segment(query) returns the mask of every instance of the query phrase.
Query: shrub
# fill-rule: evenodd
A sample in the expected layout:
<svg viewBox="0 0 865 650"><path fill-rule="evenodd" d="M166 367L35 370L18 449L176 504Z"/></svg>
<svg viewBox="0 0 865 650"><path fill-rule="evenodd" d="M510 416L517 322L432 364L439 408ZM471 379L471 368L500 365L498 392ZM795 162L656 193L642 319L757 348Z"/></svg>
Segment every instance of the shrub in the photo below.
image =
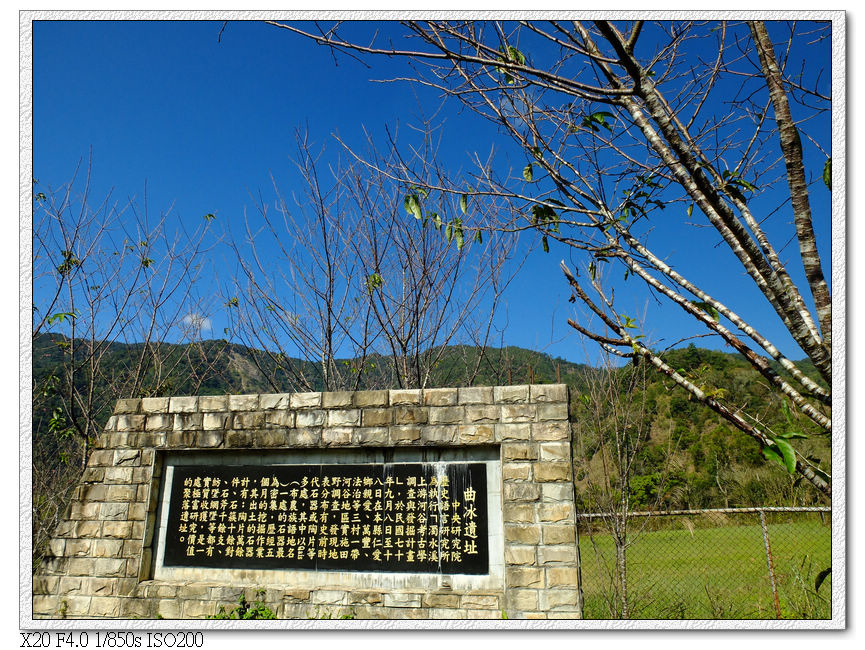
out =
<svg viewBox="0 0 865 650"><path fill-rule="evenodd" d="M207 617L207 618L212 619L250 620L255 619L267 619L271 620L277 618L273 611L265 605L262 599L265 593L264 590L258 590L256 594L257 599L250 605L243 594L238 601L238 606L227 612L223 606L220 606L219 611L216 615Z"/></svg>

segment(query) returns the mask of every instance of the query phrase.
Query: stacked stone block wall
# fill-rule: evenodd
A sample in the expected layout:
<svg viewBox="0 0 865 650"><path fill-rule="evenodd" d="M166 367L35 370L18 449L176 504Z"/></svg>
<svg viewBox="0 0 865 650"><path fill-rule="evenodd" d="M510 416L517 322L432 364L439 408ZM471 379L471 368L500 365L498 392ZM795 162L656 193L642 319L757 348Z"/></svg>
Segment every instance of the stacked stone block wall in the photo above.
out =
<svg viewBox="0 0 865 650"><path fill-rule="evenodd" d="M281 618L334 617L424 619L479 618L578 618L577 562L567 386L561 385L520 386L153 398L119 400L103 434L98 438L65 520L57 529L47 554L34 577L33 618L203 618L234 607L242 594L251 602L262 587L261 599ZM436 589L406 586L393 589L324 584L310 588L287 584L247 585L153 579L153 553L162 453L215 450L248 453L292 449L470 447L480 445L498 449L501 469L504 574L501 585L488 589L454 589L445 581Z"/></svg>

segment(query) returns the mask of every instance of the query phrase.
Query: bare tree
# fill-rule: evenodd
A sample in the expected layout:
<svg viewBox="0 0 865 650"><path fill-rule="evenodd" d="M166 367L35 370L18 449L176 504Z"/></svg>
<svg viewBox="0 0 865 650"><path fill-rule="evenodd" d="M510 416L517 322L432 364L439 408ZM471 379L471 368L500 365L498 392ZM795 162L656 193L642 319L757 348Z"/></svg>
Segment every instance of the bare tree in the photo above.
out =
<svg viewBox="0 0 865 650"><path fill-rule="evenodd" d="M596 367L585 367L580 383L583 388L574 401L574 457L577 488L582 510L603 516L588 521L579 531L586 534L593 545L599 575L608 575L610 587L605 596L610 617L628 619L633 613L635 597L628 590L627 553L649 520L644 518L636 528L631 517L633 484L632 480L638 471L636 465L649 444L652 419L647 406L647 364L618 366L609 353L604 353ZM653 488L652 501L648 505L649 510L657 510L664 500L667 480L676 445L672 435L667 438L662 469ZM612 539L615 556L607 565L604 551L596 544L595 527L599 525L602 533Z"/></svg>
<svg viewBox="0 0 865 650"><path fill-rule="evenodd" d="M701 388L667 363L633 333L647 326L622 313L613 291L595 283L600 266L613 263L695 328L694 334L710 333L744 356L777 392L826 435L831 429L831 292L825 278L810 206L816 199L823 207L815 213L825 221L831 170L826 134L832 100L824 79L832 23L693 22L597 21L591 22L403 22L407 46L342 38L339 24L321 25L313 32L289 23L270 23L349 55L380 55L410 58L417 74L408 80L434 88L472 112L496 124L525 155L525 168L503 173L486 160L471 177L473 202L495 200L506 207L505 217L482 225L494 230L535 230L546 249L552 239L583 253L583 275L562 265L575 299L587 306L593 318L572 325L603 348L625 358L644 360L760 444L766 455L809 480L827 499L831 494L829 474L792 447L792 432L772 432L743 405L725 402L722 387ZM692 267L674 257L678 242L667 226L678 214L680 222L704 225L716 233L706 245L707 254L718 245L730 252L722 272L728 278L747 276L764 302L765 312L755 315L740 286L718 287L707 281L701 261ZM404 183L457 197L467 193L465 179L427 180L397 159L374 168ZM799 368L764 331L774 318L818 371L817 381ZM784 249L789 242L798 248L798 255Z"/></svg>
<svg viewBox="0 0 865 650"><path fill-rule="evenodd" d="M194 233L180 227L173 233L166 226L166 214L150 220L144 198L142 212L134 199L119 202L110 195L98 203L91 202L89 170L83 179L74 179L59 190L34 186L33 239L33 309L32 330L34 349L33 440L34 558L39 556L87 462L90 445L105 425L111 407L118 398L163 395L187 380L189 348L175 344L200 342L190 329L200 333L201 318L208 305L196 295L197 280L201 272L208 223L206 218Z"/></svg>
<svg viewBox="0 0 865 650"><path fill-rule="evenodd" d="M407 186L371 172L367 165L356 162L343 163L321 177L319 158L304 135L299 137L297 171L306 193L290 203L275 186L275 210L262 198L258 198L258 216L247 220L245 242L233 244L242 271L228 300L236 319L234 330L249 346L261 349L259 366L275 390L339 390L389 386L414 387L429 386L439 365L463 343L476 352L465 375L450 380L469 385L479 370L485 348L496 333L495 319L501 296L511 277L504 271L516 242L510 236L503 241L475 236L470 241L467 226L447 225L438 214L444 211L421 185Z"/></svg>
<svg viewBox="0 0 865 650"><path fill-rule="evenodd" d="M361 374L358 369L342 366L338 360L340 354L356 359L363 366L372 349L369 308L359 301L356 294L361 278L361 264L349 246L348 224L342 217L344 198L338 186L326 187L319 176L315 155L304 140L299 142L298 172L304 183L305 194L293 201L283 196L274 181L275 209L261 196L257 197L257 218L247 218L245 241L231 240L241 271L227 292L227 303L234 318L231 333L261 352L253 357L259 369L274 390L339 390L357 387Z"/></svg>

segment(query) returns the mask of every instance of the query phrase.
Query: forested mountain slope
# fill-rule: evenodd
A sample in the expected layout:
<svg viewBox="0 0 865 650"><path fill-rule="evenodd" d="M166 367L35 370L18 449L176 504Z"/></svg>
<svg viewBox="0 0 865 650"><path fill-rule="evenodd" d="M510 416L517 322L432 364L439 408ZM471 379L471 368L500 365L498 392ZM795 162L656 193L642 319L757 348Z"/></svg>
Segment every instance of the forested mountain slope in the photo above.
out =
<svg viewBox="0 0 865 650"><path fill-rule="evenodd" d="M630 444L635 444L629 478L632 507L636 509L655 506L679 508L720 507L743 505L785 505L818 502L815 492L794 481L780 466L765 459L758 444L673 386L672 381L649 369L640 387L640 432ZM162 344L158 351L144 350L141 344L109 343L100 362L100 382L116 382L118 391L103 391L103 403L96 405L99 421L106 420L116 398L135 396L190 395L281 392L290 390L285 367L308 379L311 390L322 390L320 370L315 363L299 360L278 360L261 351L217 339L182 345ZM586 509L593 508L592 492L607 481L614 490L621 479L610 469L613 459L605 458L615 441L592 425L587 406L592 384L602 380L605 371L517 347L487 349L483 353L465 345L447 348L432 373L430 386L464 386L466 377L473 376L472 385L490 385L563 382L570 386L578 498ZM797 450L819 460L821 467L829 471L830 444L805 418L796 418L740 355L691 347L665 352L664 358L671 366L732 406L747 404L750 412L760 413L761 425L779 434L796 430L810 437L795 440ZM34 400L34 434L50 447L51 417L59 405L72 342L57 334L38 335L33 346L33 393L44 397ZM375 355L362 362L349 358L336 362L356 371L358 389L387 387L389 358ZM126 378L137 371L142 377L138 394ZM76 381L86 382L91 379L83 362ZM807 362L799 366L817 381L819 376ZM611 371L617 373L634 372L630 365Z"/></svg>

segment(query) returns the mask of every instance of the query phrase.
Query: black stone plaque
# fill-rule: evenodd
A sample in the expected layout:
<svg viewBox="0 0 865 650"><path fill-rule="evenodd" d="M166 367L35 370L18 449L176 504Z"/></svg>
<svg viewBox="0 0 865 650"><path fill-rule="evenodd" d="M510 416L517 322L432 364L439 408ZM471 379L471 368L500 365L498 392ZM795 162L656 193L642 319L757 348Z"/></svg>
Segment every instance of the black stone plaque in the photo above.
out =
<svg viewBox="0 0 865 650"><path fill-rule="evenodd" d="M206 465L174 466L168 509L167 531L164 542L163 566L217 567L221 568L374 571L458 574L487 574L489 563L487 520L486 466L482 463L412 463L246 466Z"/></svg>

